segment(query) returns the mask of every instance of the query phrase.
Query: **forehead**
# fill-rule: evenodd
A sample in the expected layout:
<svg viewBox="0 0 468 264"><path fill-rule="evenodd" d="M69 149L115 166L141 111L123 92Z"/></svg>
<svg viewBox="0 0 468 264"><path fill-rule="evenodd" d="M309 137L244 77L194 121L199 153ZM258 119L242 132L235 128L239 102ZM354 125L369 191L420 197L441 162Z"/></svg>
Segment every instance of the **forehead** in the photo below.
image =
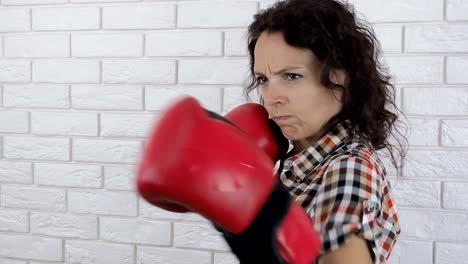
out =
<svg viewBox="0 0 468 264"><path fill-rule="evenodd" d="M289 66L304 66L306 67L311 65L314 58L313 53L309 50L291 46L285 42L282 33L271 33L263 32L257 41L254 52L255 62L255 69L260 70L268 66L275 68Z"/></svg>

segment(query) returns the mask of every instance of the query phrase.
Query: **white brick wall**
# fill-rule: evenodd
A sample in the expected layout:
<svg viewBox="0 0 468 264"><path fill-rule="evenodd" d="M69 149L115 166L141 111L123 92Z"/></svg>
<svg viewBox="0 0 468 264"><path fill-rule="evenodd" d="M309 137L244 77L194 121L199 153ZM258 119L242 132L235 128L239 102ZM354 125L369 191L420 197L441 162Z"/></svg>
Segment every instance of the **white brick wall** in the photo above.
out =
<svg viewBox="0 0 468 264"><path fill-rule="evenodd" d="M121 264L126 264L133 263L135 253L133 245L115 244L104 242L96 242L72 240L65 240L65 259L66 263L100 264L112 263Z"/></svg>
<svg viewBox="0 0 468 264"><path fill-rule="evenodd" d="M69 50L70 45L69 42L69 36L64 34L36 34L34 35L17 35L5 36L4 41L5 57L21 57L28 58L51 57L68 57L70 53Z"/></svg>
<svg viewBox="0 0 468 264"><path fill-rule="evenodd" d="M177 97L186 94L197 97L206 108L223 114L243 102L242 89L248 68L245 30L255 12L272 4L274 0L209 1L205 0L178 1L134 0L0 0L0 264L53 264L92 263L140 264L147 263L183 264L232 264L238 262L227 250L226 244L206 220L195 214L176 214L153 207L136 195L134 183L135 166L145 137L163 109ZM382 45L384 62L394 76L400 106L408 118L410 151L401 175L389 168L402 224L402 236L391 259L391 264L467 264L468 252L468 86L468 0L347 0L355 5L359 15L370 20ZM258 101L258 96L251 94L252 101Z"/></svg>

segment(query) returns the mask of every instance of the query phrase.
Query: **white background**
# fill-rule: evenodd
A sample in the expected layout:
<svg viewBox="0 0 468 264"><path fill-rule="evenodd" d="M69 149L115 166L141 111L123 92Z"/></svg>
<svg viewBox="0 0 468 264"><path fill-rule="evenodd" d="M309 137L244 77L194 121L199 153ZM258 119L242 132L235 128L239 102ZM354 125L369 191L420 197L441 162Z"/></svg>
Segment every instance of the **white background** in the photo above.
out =
<svg viewBox="0 0 468 264"><path fill-rule="evenodd" d="M0 0L0 263L16 264L61 263L145 264L152 263L185 264L219 264L236 263L222 240L206 221L195 215L171 214L153 207L138 198L134 190L133 173L145 136L161 110L179 94L195 95L208 108L222 114L243 102L241 91L248 67L244 32L254 13L273 1L214 1L62 0ZM407 115L411 130L408 160L400 174L388 167L401 217L402 234L392 257L391 264L468 264L468 132L468 0L354 0L357 10L372 22L383 47L385 63L389 66L398 90L398 104Z"/></svg>

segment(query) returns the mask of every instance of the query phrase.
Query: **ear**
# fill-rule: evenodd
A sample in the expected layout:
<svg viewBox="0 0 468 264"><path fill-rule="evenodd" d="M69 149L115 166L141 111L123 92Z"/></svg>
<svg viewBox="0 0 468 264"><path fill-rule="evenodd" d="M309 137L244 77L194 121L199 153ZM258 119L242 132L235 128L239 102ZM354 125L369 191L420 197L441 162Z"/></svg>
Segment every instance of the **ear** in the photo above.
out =
<svg viewBox="0 0 468 264"><path fill-rule="evenodd" d="M339 85L344 86L346 79L347 76L344 70L335 70L337 69L330 71L330 75L329 77L331 82L332 82Z"/></svg>
<svg viewBox="0 0 468 264"><path fill-rule="evenodd" d="M331 70L330 73L329 77L331 82L342 87L345 87L346 80L347 76L344 70ZM332 92L338 102L342 103L343 95L343 89L332 89Z"/></svg>

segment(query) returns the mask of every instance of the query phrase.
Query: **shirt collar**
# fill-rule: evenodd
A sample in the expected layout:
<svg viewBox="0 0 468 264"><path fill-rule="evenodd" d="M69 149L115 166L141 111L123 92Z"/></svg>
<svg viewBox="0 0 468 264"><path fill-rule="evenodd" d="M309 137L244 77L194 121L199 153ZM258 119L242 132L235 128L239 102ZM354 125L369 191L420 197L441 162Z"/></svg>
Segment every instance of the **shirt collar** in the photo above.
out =
<svg viewBox="0 0 468 264"><path fill-rule="evenodd" d="M352 136L352 128L350 120L344 120L332 129L315 143L308 148L295 155L288 158L284 161L283 171L289 171L286 177L291 177L290 180L296 181L304 179L312 170L337 149L345 145L346 140Z"/></svg>

